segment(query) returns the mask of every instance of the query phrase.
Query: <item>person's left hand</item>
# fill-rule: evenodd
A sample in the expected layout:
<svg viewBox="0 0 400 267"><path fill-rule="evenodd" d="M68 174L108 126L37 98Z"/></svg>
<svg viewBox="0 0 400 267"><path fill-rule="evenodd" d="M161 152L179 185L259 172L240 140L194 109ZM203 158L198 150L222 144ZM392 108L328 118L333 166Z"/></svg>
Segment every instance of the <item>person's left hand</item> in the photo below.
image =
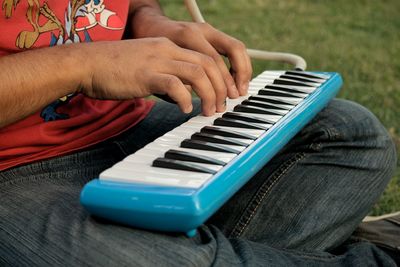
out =
<svg viewBox="0 0 400 267"><path fill-rule="evenodd" d="M132 24L132 30L135 38L158 37L166 37L178 45L184 48L193 50L210 56L216 63L227 88L228 97L233 98L247 94L248 85L252 75L252 68L250 58L247 53L245 45L240 41L214 28L206 23L199 23L174 21L162 15L156 14L143 10L143 12L138 12L133 19ZM225 56L229 59L230 65L230 72L221 56Z"/></svg>

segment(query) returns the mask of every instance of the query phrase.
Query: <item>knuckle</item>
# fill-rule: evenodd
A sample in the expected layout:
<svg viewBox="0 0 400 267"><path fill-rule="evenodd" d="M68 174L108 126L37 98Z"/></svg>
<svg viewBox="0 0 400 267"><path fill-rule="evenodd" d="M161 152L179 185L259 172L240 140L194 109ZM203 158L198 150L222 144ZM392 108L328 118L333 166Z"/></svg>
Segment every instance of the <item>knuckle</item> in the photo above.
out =
<svg viewBox="0 0 400 267"><path fill-rule="evenodd" d="M191 64L190 71L193 76L194 77L198 79L200 79L204 77L206 75L204 69L199 65L193 64L192 66Z"/></svg>
<svg viewBox="0 0 400 267"><path fill-rule="evenodd" d="M246 50L246 46L245 45L242 41L236 40L235 39L233 46L234 49L238 51L242 51Z"/></svg>
<svg viewBox="0 0 400 267"><path fill-rule="evenodd" d="M214 62L218 63L221 62L219 63L224 63L223 59L222 59L220 54L216 53L214 53L211 55L211 59L212 58Z"/></svg>
<svg viewBox="0 0 400 267"><path fill-rule="evenodd" d="M189 24L182 24L181 23L180 28L178 31L179 36L180 36L185 39L186 38L194 38L192 37L196 34L196 30Z"/></svg>
<svg viewBox="0 0 400 267"><path fill-rule="evenodd" d="M198 26L204 30L210 30L214 29L209 23L205 22L201 23L199 23Z"/></svg>
<svg viewBox="0 0 400 267"><path fill-rule="evenodd" d="M206 22L201 22L203 23L199 23L197 24L200 29L204 32L208 32L215 31L217 30L210 24Z"/></svg>
<svg viewBox="0 0 400 267"><path fill-rule="evenodd" d="M200 60L203 66L210 67L214 67L215 65L215 59L214 61L213 57L206 55L202 55Z"/></svg>
<svg viewBox="0 0 400 267"><path fill-rule="evenodd" d="M170 89L177 88L179 85L180 81L177 77L173 76L169 76L165 78L164 82L167 88Z"/></svg>
<svg viewBox="0 0 400 267"><path fill-rule="evenodd" d="M161 47L170 46L172 44L172 40L171 42L167 37L160 37L156 38L156 45L160 46Z"/></svg>
<svg viewBox="0 0 400 267"><path fill-rule="evenodd" d="M229 72L224 74L223 75L223 76L225 80L226 81L228 82L228 86L232 86L236 84L235 83L234 80L232 76Z"/></svg>

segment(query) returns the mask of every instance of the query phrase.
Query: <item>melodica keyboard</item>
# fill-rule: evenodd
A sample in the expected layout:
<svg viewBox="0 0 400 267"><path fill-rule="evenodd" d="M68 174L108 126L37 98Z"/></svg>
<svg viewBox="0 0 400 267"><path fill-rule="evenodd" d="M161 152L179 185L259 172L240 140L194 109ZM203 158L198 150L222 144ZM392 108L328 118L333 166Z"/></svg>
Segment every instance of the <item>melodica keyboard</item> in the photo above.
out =
<svg viewBox="0 0 400 267"><path fill-rule="evenodd" d="M336 95L343 83L339 74L333 73L294 71L265 71L251 81L248 95L237 99L227 99L227 111L211 117L198 116L193 118L157 139L100 174L100 177L86 184L81 193L81 203L91 214L124 224L145 229L173 232L184 232L189 236L195 235L197 227L201 225L253 176Z"/></svg>

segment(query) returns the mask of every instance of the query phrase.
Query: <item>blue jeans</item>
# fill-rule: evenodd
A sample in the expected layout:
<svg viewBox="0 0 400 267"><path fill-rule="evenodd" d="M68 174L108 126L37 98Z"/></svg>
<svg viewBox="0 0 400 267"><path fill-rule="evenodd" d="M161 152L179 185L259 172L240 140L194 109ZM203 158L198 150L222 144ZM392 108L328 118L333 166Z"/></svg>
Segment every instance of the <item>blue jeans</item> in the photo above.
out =
<svg viewBox="0 0 400 267"><path fill-rule="evenodd" d="M291 265L320 266L332 265L371 266L394 266L394 262L384 253L371 243L355 243L345 242L382 193L392 174L396 159L395 148L387 132L373 115L366 109L352 102L341 100L334 100L277 155L203 226L196 237L188 238L181 234L171 234L152 232L123 226L91 217L79 203L79 194L83 185L102 171L199 112L198 102L192 115L183 115L173 104L159 103L141 123L117 137L80 152L27 165L0 172L0 265L25 266L89 265L98 266L128 265L135 266L283 266Z"/></svg>

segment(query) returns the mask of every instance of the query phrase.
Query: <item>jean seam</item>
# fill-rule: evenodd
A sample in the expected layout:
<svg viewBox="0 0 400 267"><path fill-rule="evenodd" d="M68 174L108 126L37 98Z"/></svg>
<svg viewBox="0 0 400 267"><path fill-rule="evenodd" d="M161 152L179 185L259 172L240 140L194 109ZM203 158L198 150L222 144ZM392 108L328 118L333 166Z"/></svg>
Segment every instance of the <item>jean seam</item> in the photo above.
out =
<svg viewBox="0 0 400 267"><path fill-rule="evenodd" d="M315 252L311 251L300 251L291 249L283 248L279 248L279 250L293 254L295 254L305 259L327 260L335 259L341 257L340 255L330 254L332 253L327 253L323 255L316 255Z"/></svg>
<svg viewBox="0 0 400 267"><path fill-rule="evenodd" d="M272 184L270 179L266 179L259 189L253 197L253 198L248 205L249 209L244 212L245 213L238 221L229 235L230 238L239 237L247 227L261 204L273 187L288 170L296 163L305 157L306 153L302 152L295 155L290 159L283 164L275 173L272 177ZM254 206L254 208L250 207ZM251 211L249 215L250 209Z"/></svg>

